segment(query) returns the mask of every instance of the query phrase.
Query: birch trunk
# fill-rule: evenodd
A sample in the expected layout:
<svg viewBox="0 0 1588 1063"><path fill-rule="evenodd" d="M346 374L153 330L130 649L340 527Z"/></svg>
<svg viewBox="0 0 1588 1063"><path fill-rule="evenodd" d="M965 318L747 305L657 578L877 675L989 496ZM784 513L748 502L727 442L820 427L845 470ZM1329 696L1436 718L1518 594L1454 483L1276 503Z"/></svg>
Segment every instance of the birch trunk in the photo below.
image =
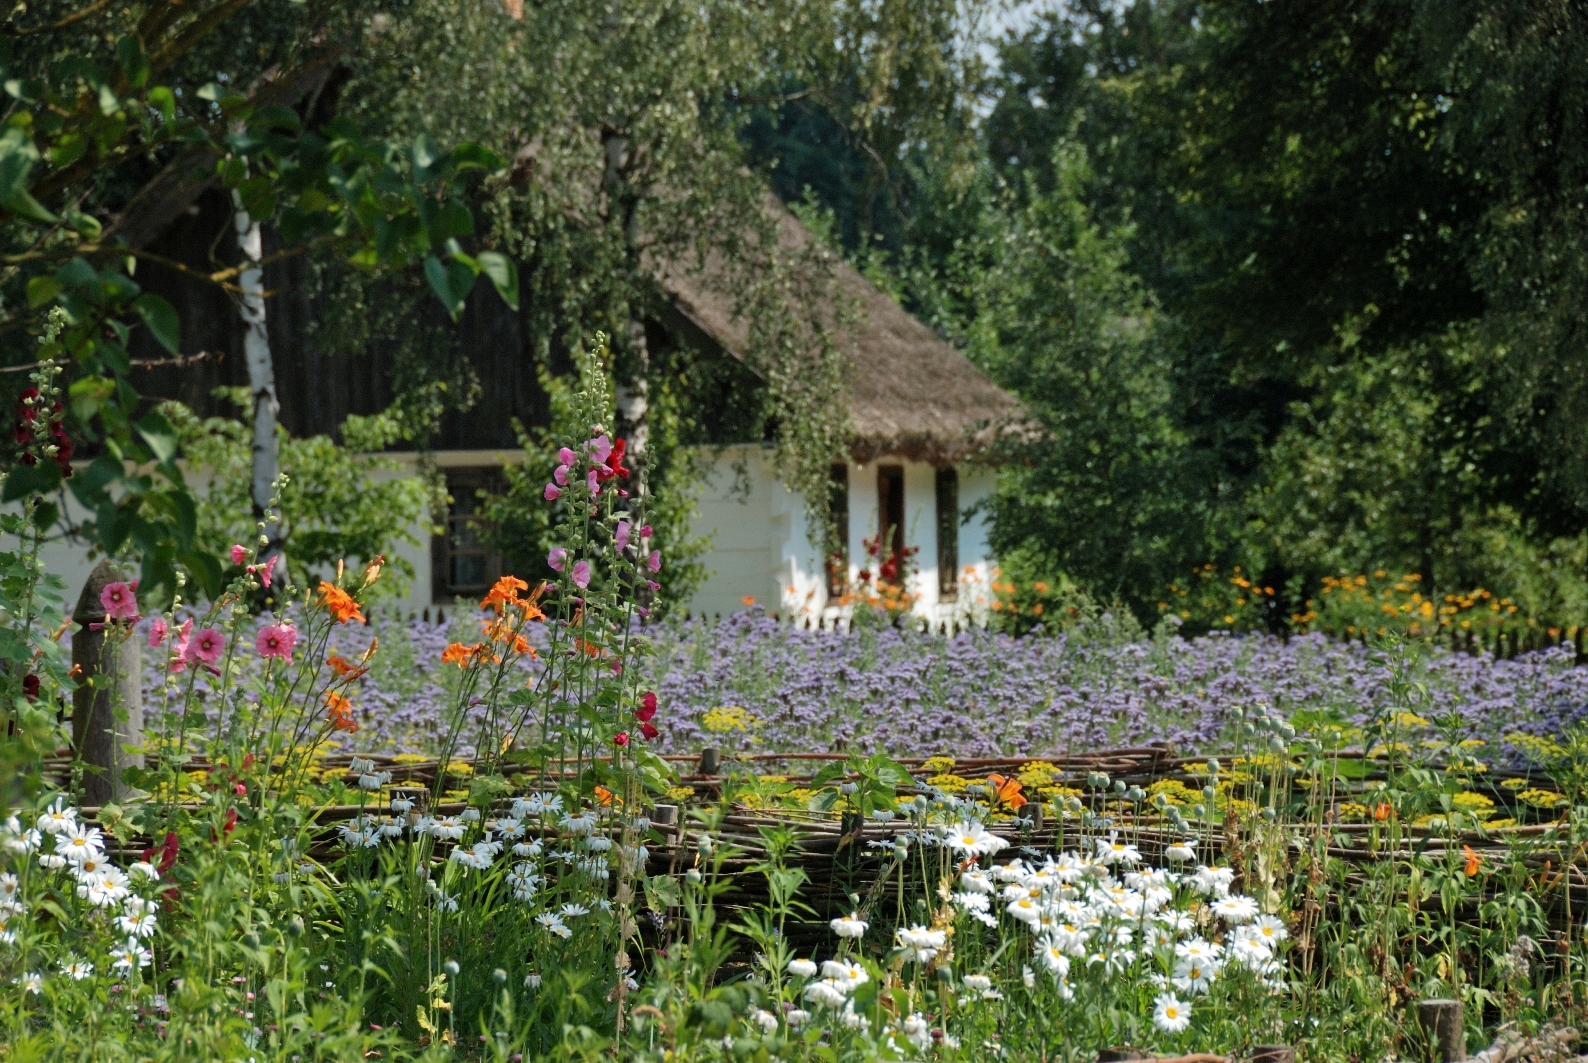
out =
<svg viewBox="0 0 1588 1063"><path fill-rule="evenodd" d="M264 532L269 544L260 547L258 557L261 562L280 550L279 522L269 506L279 471L279 456L277 432L279 405L266 323L266 305L263 279L261 227L242 206L240 199L234 191L234 227L243 262L238 284L242 291L239 309L246 328L244 350L254 411L251 492L253 514L256 520L265 522Z"/></svg>
<svg viewBox="0 0 1588 1063"><path fill-rule="evenodd" d="M618 382L615 395L617 410L628 438L628 453L638 458L644 455L648 440L648 403L650 359L643 318L637 292L631 303L626 342L635 360L632 379ZM609 199L609 212L621 223L630 276L637 276L641 270L637 212L638 198L629 184L632 160L629 137L610 127L604 127L602 133L604 164L604 181Z"/></svg>

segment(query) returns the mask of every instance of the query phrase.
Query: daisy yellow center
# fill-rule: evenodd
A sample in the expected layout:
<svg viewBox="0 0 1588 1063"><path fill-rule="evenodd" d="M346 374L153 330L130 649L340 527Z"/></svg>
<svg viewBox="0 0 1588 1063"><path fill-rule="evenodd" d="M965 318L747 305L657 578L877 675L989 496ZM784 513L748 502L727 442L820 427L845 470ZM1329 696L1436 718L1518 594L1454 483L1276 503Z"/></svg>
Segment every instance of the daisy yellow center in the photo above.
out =
<svg viewBox="0 0 1588 1063"><path fill-rule="evenodd" d="M1167 1007L1165 1010L1166 1017L1170 1019L1177 1019L1179 1016L1179 1010L1174 1007Z"/></svg>

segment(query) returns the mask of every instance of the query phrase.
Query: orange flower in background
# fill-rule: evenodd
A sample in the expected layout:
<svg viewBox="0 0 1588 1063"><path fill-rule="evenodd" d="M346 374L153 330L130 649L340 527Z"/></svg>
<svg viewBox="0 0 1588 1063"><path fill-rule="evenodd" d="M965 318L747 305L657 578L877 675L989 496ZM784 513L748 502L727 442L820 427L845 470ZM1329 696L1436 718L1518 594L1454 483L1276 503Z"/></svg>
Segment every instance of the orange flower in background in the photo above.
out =
<svg viewBox="0 0 1588 1063"><path fill-rule="evenodd" d="M368 673L369 669L355 664L337 654L332 653L326 660L327 666L339 677L353 679L357 679Z"/></svg>
<svg viewBox="0 0 1588 1063"><path fill-rule="evenodd" d="M481 602L481 607L485 609L493 609L500 614L504 611L507 605L519 603L518 592L529 588L526 582L511 575L506 575L498 579Z"/></svg>
<svg viewBox="0 0 1588 1063"><path fill-rule="evenodd" d="M987 778L987 783L994 789L995 803L1006 803L1014 810L1018 810L1028 803L1028 799L1021 793L1023 786L1017 779L1008 779L998 774L990 774Z"/></svg>
<svg viewBox="0 0 1588 1063"><path fill-rule="evenodd" d="M1481 865L1481 860L1478 854L1469 846L1464 845L1462 851L1465 858L1464 873L1469 878L1476 877Z"/></svg>
<svg viewBox="0 0 1588 1063"><path fill-rule="evenodd" d="M469 662L471 658L480 653L483 648L483 644L465 645L461 643L452 643L447 646L442 655L441 660L443 664L454 664L464 668Z"/></svg>
<svg viewBox="0 0 1588 1063"><path fill-rule="evenodd" d="M1392 814L1392 807L1386 802L1382 802L1374 806L1373 811L1373 818L1378 821L1383 821L1389 819Z"/></svg>
<svg viewBox="0 0 1588 1063"><path fill-rule="evenodd" d="M597 785L593 792L597 803L603 806L610 806L615 802L620 805L623 803L622 798L616 795L611 791L603 786Z"/></svg>
<svg viewBox="0 0 1588 1063"><path fill-rule="evenodd" d="M596 644L587 640L581 636L574 639L575 647L580 651L592 658L597 658L605 655L607 651L603 648Z"/></svg>
<svg viewBox="0 0 1588 1063"><path fill-rule="evenodd" d="M352 619L365 623L365 618L361 612L358 604L346 591L322 579L318 588L322 603L338 623L345 623Z"/></svg>
<svg viewBox="0 0 1588 1063"><path fill-rule="evenodd" d="M333 691L328 691L324 696L324 701L327 707L329 720L334 730L354 733L359 729L359 725L352 717L352 708L350 699Z"/></svg>

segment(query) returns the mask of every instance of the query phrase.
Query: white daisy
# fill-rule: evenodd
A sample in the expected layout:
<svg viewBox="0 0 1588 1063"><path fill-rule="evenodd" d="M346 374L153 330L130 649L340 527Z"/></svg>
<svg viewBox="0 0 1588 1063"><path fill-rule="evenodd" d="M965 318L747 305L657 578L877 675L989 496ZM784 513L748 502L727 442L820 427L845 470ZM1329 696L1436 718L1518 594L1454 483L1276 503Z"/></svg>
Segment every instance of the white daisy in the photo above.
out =
<svg viewBox="0 0 1588 1063"><path fill-rule="evenodd" d="M808 959L796 958L789 961L786 968L790 974L802 978L813 978L818 972L818 968L815 962Z"/></svg>
<svg viewBox="0 0 1588 1063"><path fill-rule="evenodd" d="M1288 937L1288 931L1283 921L1276 916L1265 914L1257 917L1250 928L1257 939L1267 942L1271 948Z"/></svg>
<svg viewBox="0 0 1588 1063"><path fill-rule="evenodd" d="M40 813L35 825L43 831L56 835L68 834L77 831L77 810L69 805L64 797L58 796L53 803Z"/></svg>
<svg viewBox="0 0 1588 1063"><path fill-rule="evenodd" d="M1242 895L1226 895L1213 903L1211 907L1216 915L1230 925L1237 926L1252 921L1259 913L1258 905L1252 898Z"/></svg>
<svg viewBox="0 0 1588 1063"><path fill-rule="evenodd" d="M80 981L89 977L94 973L94 964L85 961L74 960L63 966L62 973L75 980Z"/></svg>
<svg viewBox="0 0 1588 1063"><path fill-rule="evenodd" d="M982 824L960 822L952 825L948 830L946 837L947 844L957 852L967 856L990 855L1007 847L1008 843L1003 839L987 831Z"/></svg>
<svg viewBox="0 0 1588 1063"><path fill-rule="evenodd" d="M42 974L35 972L26 972L17 980L24 993L41 994L43 986L44 979Z"/></svg>
<svg viewBox="0 0 1588 1063"><path fill-rule="evenodd" d="M1172 993L1163 993L1156 998L1153 1021L1155 1026L1163 1032L1173 1034L1182 1032L1190 1026L1190 1008Z"/></svg>
<svg viewBox="0 0 1588 1063"><path fill-rule="evenodd" d="M97 828L77 826L74 830L56 836L56 852L74 863L80 864L86 861L102 857L104 853L102 832Z"/></svg>
<svg viewBox="0 0 1588 1063"><path fill-rule="evenodd" d="M854 913L850 916L836 918L830 921L830 926L835 935L845 939L857 939L863 936L869 924L858 917L858 913Z"/></svg>
<svg viewBox="0 0 1588 1063"><path fill-rule="evenodd" d="M465 832L466 826L461 820L455 817L441 817L431 819L422 824L430 835L440 840L451 841L460 840Z"/></svg>

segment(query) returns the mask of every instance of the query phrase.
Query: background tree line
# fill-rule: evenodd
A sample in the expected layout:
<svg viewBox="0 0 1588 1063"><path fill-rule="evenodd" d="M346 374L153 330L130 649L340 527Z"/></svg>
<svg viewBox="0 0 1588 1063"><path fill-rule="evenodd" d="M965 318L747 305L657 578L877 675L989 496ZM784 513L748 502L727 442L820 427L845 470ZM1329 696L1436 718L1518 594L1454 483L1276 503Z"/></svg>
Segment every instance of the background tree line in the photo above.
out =
<svg viewBox="0 0 1588 1063"><path fill-rule="evenodd" d="M872 278L967 351L1046 423L1046 437L1005 455L994 535L1014 575L1052 580L1155 617L1166 586L1205 563L1242 567L1276 589L1277 624L1329 574L1379 568L1416 572L1437 593L1483 585L1518 597L1535 616L1571 624L1588 616L1588 386L1583 369L1583 13L1568 3L1078 1L1042 11L1021 33L1002 36L981 0L651 3L426 0L372 5L213 0L170 14L157 4L43 2L10 17L4 179L4 358L31 362L46 313L74 290L57 275L75 257L95 268L98 342L149 354L139 329L173 338L168 321L109 276L137 258L125 214L204 137L208 165L305 269L317 312L304 339L335 355L387 344L398 392L377 436L423 449L446 418L467 417L482 384L459 344L459 316L487 251L516 263L520 321L555 418L567 351L610 335L626 430L647 435L671 538L684 545L694 446L711 438L697 395L730 386L744 399L739 434L778 438L794 482L814 486L842 435L835 354L776 294L792 274L776 252L760 196L768 183ZM744 309L757 323L756 373L734 382L687 352L652 352L644 332L649 260L717 252L744 264ZM444 181L472 217L437 222L421 194L376 216L333 206L345 185L302 133L359 150L417 189L416 145L487 150ZM110 382L68 411L81 441L149 445L132 427L149 408L78 343L74 373ZM164 534L190 540L225 519L195 521L154 487L131 497L96 483L150 526L111 548L137 554ZM242 101L319 63L335 72L261 121ZM507 546L533 561L538 525L507 520ZM527 512L528 476L497 501L503 518ZM223 288L238 253L222 241L213 254ZM545 425L523 424L523 444L539 456ZM122 396L114 425L99 394Z"/></svg>

